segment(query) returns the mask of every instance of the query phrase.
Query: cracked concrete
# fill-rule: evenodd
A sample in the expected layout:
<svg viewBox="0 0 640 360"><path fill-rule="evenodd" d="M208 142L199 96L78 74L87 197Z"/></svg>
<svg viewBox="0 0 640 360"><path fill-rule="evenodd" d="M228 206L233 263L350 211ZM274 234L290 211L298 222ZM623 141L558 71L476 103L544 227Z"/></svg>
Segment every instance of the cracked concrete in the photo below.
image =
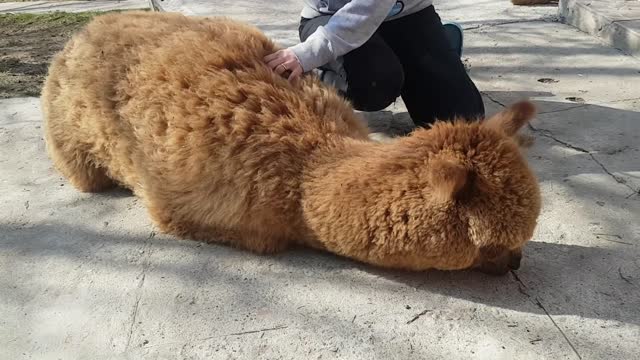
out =
<svg viewBox="0 0 640 360"><path fill-rule="evenodd" d="M506 25L526 23L547 22L554 22L558 21L558 16L546 16L538 18L535 19L515 20L496 22L489 22L484 24L480 24L472 26L463 27L464 30L474 30L499 26Z"/></svg>
<svg viewBox="0 0 640 360"><path fill-rule="evenodd" d="M137 277L140 279L136 290L136 300L133 306L131 317L131 323L125 347L125 351L129 348L133 332L136 326L136 321L143 293L143 288L146 276L146 272L149 265L149 258L152 253L151 249L153 244L152 241L155 236L155 232L151 232L151 233L148 237L144 247L140 250L140 254L144 256L141 261L142 265L142 269L140 275Z"/></svg>
<svg viewBox="0 0 640 360"><path fill-rule="evenodd" d="M587 105L576 105L576 106L560 109L547 111L543 111L539 113L540 115L545 114L555 113L567 111L579 108L586 106Z"/></svg>
<svg viewBox="0 0 640 360"><path fill-rule="evenodd" d="M607 169L605 165L598 160L591 151L585 149L568 143L555 137L551 131L543 129L537 129L530 125L530 127L534 132L538 132L542 136L547 137L569 148L588 154L594 162L596 162L602 169L606 173L610 176L617 182L626 186L632 191L626 198L633 196L640 195L640 189L633 188L632 186L628 185L625 179L613 173ZM626 148L618 150L615 152L622 152L629 148L625 147Z"/></svg>
<svg viewBox="0 0 640 360"><path fill-rule="evenodd" d="M418 274L385 271L302 248L273 256L259 256L221 246L182 241L156 233L140 203L127 192L118 190L103 194L79 194L52 169L44 151L38 98L0 100L0 257L0 359L148 359L248 358L253 359L327 358L434 359L636 359L640 347L640 254L639 197L630 190L640 188L640 63L564 24L534 20L555 14L553 7L513 7L506 1L449 0L437 2L442 17L476 29L466 31L465 57L471 67L470 73L483 93L489 115L517 100L530 97L541 111L528 131L536 140L526 154L540 180L544 208L533 240L525 250L522 269L499 279L469 272L427 272ZM294 43L299 4L296 0L274 3L222 0L210 11L256 23L281 43ZM401 100L382 112L366 114L373 128L399 134L407 131L411 123ZM583 104L568 100L582 97ZM545 77L557 82L538 82Z"/></svg>
<svg viewBox="0 0 640 360"><path fill-rule="evenodd" d="M537 128L530 124L527 125L531 130L540 135L551 139L556 142L571 149L588 154L592 160L600 166L604 172L611 176L615 181L628 187L631 192L626 198L634 196L640 195L640 187L635 188L628 184L624 178L609 171L606 166L595 157L592 151L586 149L569 143L554 136L553 132L547 129ZM588 106L589 105L577 105L560 109L540 112L539 115L542 115L569 111ZM626 152L628 150L635 150L625 145L623 148L608 152L609 155ZM495 99L486 93L483 93L489 100L503 108L507 106L507 105ZM611 101L614 103L626 100L615 100L617 101Z"/></svg>
<svg viewBox="0 0 640 360"><path fill-rule="evenodd" d="M542 310L558 331L566 341L576 355L578 359L582 359L582 357L571 341L564 332L560 326L556 323L551 315L547 310L539 299L531 296L527 291L527 287L514 271L509 272L519 284L519 291L528 298L531 302Z"/></svg>

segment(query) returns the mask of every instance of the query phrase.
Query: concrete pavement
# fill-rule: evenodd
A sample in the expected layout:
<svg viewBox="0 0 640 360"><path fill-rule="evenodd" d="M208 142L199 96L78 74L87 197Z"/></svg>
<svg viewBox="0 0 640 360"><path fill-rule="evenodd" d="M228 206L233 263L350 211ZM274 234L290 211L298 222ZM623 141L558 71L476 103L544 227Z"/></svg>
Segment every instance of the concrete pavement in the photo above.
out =
<svg viewBox="0 0 640 360"><path fill-rule="evenodd" d="M537 141L527 154L541 182L544 202L540 225L516 275L497 278L466 272L431 272L416 274L384 271L309 250L297 250L274 256L261 257L225 247L178 240L156 233L139 201L121 190L99 195L79 194L52 169L44 151L38 98L0 100L0 329L0 358L15 359L365 359L635 359L640 351L640 195L640 62L569 26L554 21L557 9L549 7L514 7L504 0L485 0L481 8L472 0L449 0L436 3L443 19L461 21L467 29L465 55L491 114L522 97L534 100L542 111L529 130ZM283 44L295 42L299 1L270 2L217 0L215 12L255 23ZM400 100L384 112L370 114L373 128L392 131L406 128L409 119Z"/></svg>
<svg viewBox="0 0 640 360"><path fill-rule="evenodd" d="M64 12L69 12L106 11L119 10L150 9L150 4L149 0L89 0L87 1L33 1L11 2L0 2L0 13L43 13L59 11Z"/></svg>

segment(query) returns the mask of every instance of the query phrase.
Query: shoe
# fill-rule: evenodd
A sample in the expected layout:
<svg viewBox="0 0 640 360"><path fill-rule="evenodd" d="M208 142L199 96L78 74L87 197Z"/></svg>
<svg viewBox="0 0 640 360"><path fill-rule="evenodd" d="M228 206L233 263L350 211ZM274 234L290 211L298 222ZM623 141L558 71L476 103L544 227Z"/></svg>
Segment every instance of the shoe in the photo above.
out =
<svg viewBox="0 0 640 360"><path fill-rule="evenodd" d="M458 23L452 22L443 23L445 34L449 40L450 43L453 50L457 53L459 57L462 57L463 43L464 40L462 27Z"/></svg>

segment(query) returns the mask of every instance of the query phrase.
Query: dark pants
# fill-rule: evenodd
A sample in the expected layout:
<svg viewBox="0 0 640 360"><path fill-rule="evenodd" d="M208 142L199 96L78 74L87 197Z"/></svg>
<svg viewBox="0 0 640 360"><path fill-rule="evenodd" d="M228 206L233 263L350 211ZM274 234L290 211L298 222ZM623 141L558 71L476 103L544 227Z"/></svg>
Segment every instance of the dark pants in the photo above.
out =
<svg viewBox="0 0 640 360"><path fill-rule="evenodd" d="M395 20L384 22L369 40L360 47L344 55L342 61L348 86L345 94L357 110L366 111L376 111L384 109L401 96L406 105L412 119L417 126L424 126L437 119L449 120L457 116L465 117L471 120L484 117L485 111L480 93L468 75L459 57L451 47L445 34L441 20L432 5L418 12ZM324 25L329 21L330 15L309 19L302 19L299 30L301 42L305 40L320 26Z"/></svg>

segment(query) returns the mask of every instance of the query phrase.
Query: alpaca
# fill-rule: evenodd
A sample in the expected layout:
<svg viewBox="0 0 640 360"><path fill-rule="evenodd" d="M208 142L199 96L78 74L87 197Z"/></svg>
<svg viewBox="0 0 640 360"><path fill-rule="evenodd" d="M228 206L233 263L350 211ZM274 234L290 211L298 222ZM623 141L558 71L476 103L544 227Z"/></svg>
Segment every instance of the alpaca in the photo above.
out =
<svg viewBox="0 0 640 360"><path fill-rule="evenodd" d="M56 169L80 192L100 192L115 186L126 187L142 200L152 220L161 231L182 238L226 244L262 254L279 252L293 245L307 246L375 266L416 271L431 269L452 270L475 268L491 273L501 274L519 266L522 246L532 237L541 205L537 181L521 153L516 139L518 129L534 116L535 109L530 102L521 102L485 121L439 121L431 129L418 129L408 136L381 142L368 139L368 128L349 103L310 73L292 84L266 67L261 58L279 48L255 27L225 18L198 18L169 13L133 12L98 16L70 40L52 62L42 92L46 149Z"/></svg>

